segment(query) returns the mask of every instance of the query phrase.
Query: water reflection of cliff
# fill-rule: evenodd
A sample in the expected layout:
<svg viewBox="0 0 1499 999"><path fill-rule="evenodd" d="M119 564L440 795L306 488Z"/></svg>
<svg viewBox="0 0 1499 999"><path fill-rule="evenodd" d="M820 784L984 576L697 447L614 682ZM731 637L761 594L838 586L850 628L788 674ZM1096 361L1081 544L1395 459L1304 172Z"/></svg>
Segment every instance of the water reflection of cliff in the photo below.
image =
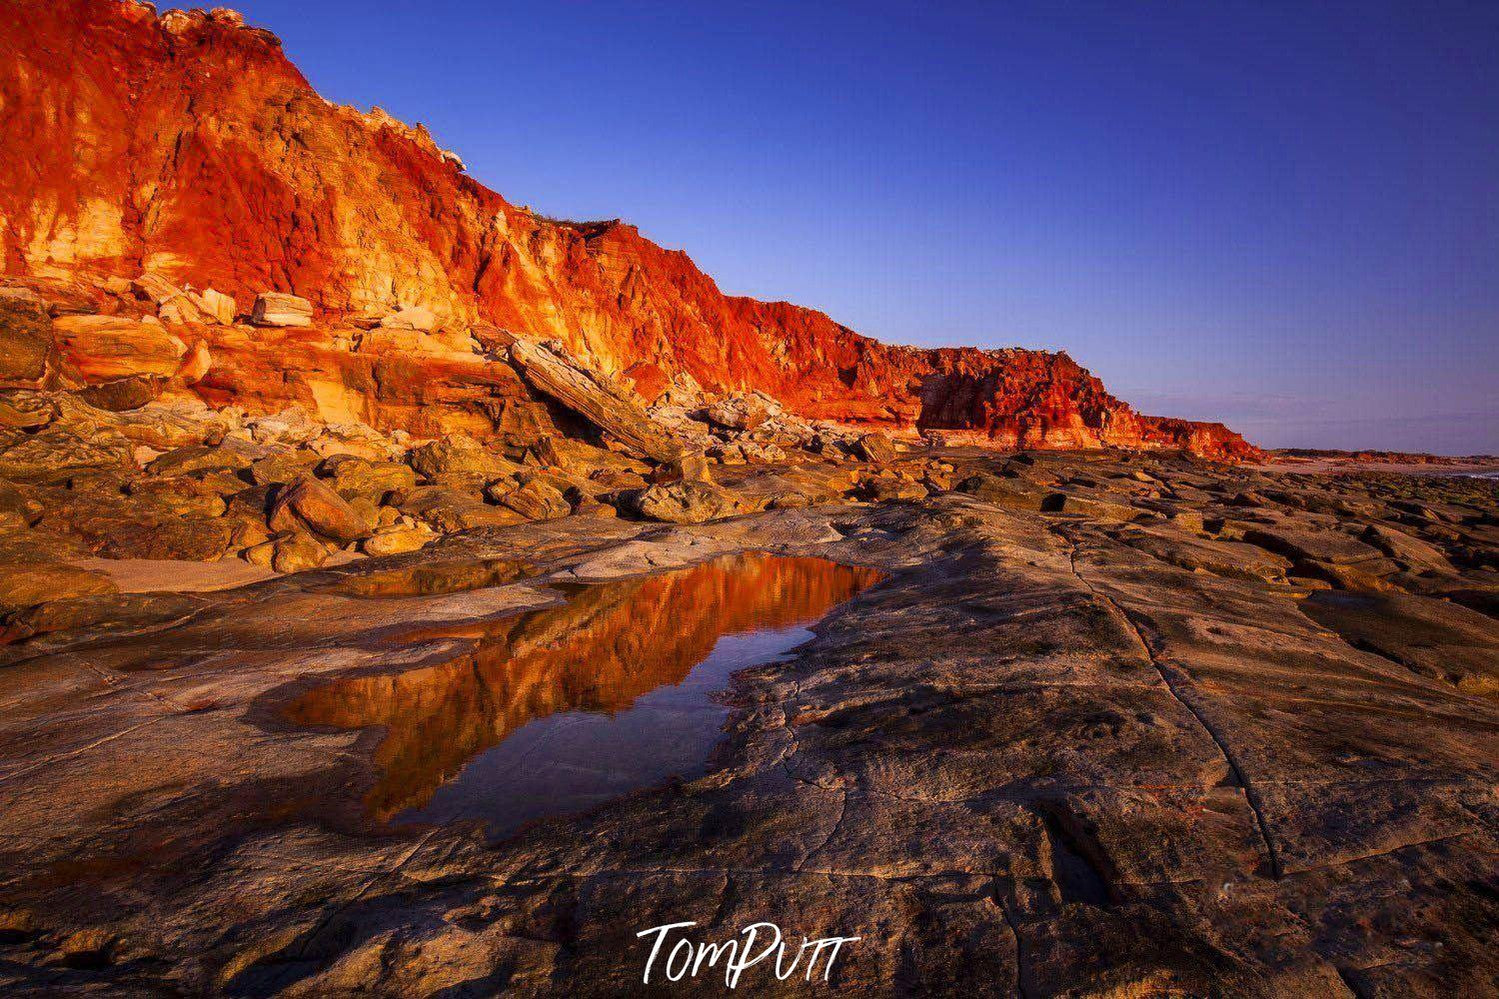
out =
<svg viewBox="0 0 1499 999"><path fill-rule="evenodd" d="M383 822L404 809L419 807L471 757L495 745L530 720L565 711L614 712L629 706L637 697L663 685L680 683L724 635L807 624L882 578L877 570L845 566L820 559L744 554L660 575L579 587L562 606L527 613L455 634L478 639L473 651L444 664L392 674L347 679L309 692L288 708L288 717L297 723L352 728L381 725L388 730L375 755L384 772L365 802L372 815Z"/></svg>

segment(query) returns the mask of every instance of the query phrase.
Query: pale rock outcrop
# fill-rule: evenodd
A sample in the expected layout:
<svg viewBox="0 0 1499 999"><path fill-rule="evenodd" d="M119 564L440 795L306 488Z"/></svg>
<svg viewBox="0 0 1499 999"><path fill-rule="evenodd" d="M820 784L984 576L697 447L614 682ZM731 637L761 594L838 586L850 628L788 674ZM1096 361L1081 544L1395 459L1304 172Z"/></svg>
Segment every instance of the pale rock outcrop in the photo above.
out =
<svg viewBox="0 0 1499 999"><path fill-rule="evenodd" d="M207 320L222 325L232 325L237 315L237 304L235 298L210 288L193 295L193 300Z"/></svg>
<svg viewBox="0 0 1499 999"><path fill-rule="evenodd" d="M258 326L287 327L311 326L312 322L312 305L307 299L285 293L263 292L257 295L251 315L251 322Z"/></svg>
<svg viewBox="0 0 1499 999"><path fill-rule="evenodd" d="M406 329L427 333L431 332L437 327L438 321L437 316L430 310L420 305L406 308L384 317L380 322L380 326L391 329Z"/></svg>

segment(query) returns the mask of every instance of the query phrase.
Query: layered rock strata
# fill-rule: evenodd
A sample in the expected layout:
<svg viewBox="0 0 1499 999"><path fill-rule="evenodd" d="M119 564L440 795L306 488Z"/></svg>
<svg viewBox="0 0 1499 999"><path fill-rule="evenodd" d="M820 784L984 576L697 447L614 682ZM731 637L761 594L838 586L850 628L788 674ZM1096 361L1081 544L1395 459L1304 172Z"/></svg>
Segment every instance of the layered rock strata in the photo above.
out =
<svg viewBox="0 0 1499 999"><path fill-rule="evenodd" d="M0 260L7 272L97 285L150 274L185 291L158 305L167 322L224 322L232 300L262 325L230 337L196 390L210 401L276 407L299 381L330 412L358 417L371 388L394 382L399 406L422 407L421 394L465 393L489 376L443 359L412 360L401 336L390 337L388 354L408 358L381 371L338 354L349 330L414 310L423 320L381 325L386 333L467 335L477 325L560 342L590 371L623 381L650 402L689 385L710 393L763 390L806 418L939 432L999 447L1171 447L1232 459L1255 451L1223 426L1139 416L1066 355L1024 350L914 349L877 343L808 308L726 295L682 253L662 249L622 222L573 223L543 218L480 185L420 127L330 104L316 94L270 35L227 10L157 13L135 0L49 0L0 6L0 145L12 153L0 181ZM245 358L264 344L280 362L258 371ZM36 374L34 345L13 360L18 374ZM414 411L404 429L425 431Z"/></svg>

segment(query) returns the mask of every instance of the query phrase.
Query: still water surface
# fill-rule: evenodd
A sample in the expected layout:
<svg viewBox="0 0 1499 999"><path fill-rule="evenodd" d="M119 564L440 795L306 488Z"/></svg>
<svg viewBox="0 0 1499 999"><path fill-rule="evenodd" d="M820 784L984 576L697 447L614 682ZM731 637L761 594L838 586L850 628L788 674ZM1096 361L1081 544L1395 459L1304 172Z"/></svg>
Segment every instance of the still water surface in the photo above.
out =
<svg viewBox="0 0 1499 999"><path fill-rule="evenodd" d="M496 838L535 818L578 811L639 788L702 774L728 712L718 699L735 671L776 660L812 637L808 628L839 604L883 579L881 572L815 559L753 554L738 555L659 575L573 587L566 604L452 632L426 631L415 637L473 638L472 650L450 661L399 673L349 678L312 691L287 708L288 717L301 724L350 728L381 726L386 732L374 755L383 772L364 803L380 822L482 821Z"/></svg>

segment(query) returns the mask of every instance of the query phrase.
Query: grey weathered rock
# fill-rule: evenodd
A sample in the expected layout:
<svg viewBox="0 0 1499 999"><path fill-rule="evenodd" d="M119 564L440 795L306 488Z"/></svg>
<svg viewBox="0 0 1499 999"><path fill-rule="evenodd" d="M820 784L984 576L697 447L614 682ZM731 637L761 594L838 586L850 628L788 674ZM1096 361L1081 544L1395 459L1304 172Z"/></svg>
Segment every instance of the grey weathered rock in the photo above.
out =
<svg viewBox="0 0 1499 999"><path fill-rule="evenodd" d="M642 516L650 519L681 524L696 524L749 512L750 504L725 489L706 483L691 481L680 481L675 483L653 485L631 496L629 502L632 510Z"/></svg>

